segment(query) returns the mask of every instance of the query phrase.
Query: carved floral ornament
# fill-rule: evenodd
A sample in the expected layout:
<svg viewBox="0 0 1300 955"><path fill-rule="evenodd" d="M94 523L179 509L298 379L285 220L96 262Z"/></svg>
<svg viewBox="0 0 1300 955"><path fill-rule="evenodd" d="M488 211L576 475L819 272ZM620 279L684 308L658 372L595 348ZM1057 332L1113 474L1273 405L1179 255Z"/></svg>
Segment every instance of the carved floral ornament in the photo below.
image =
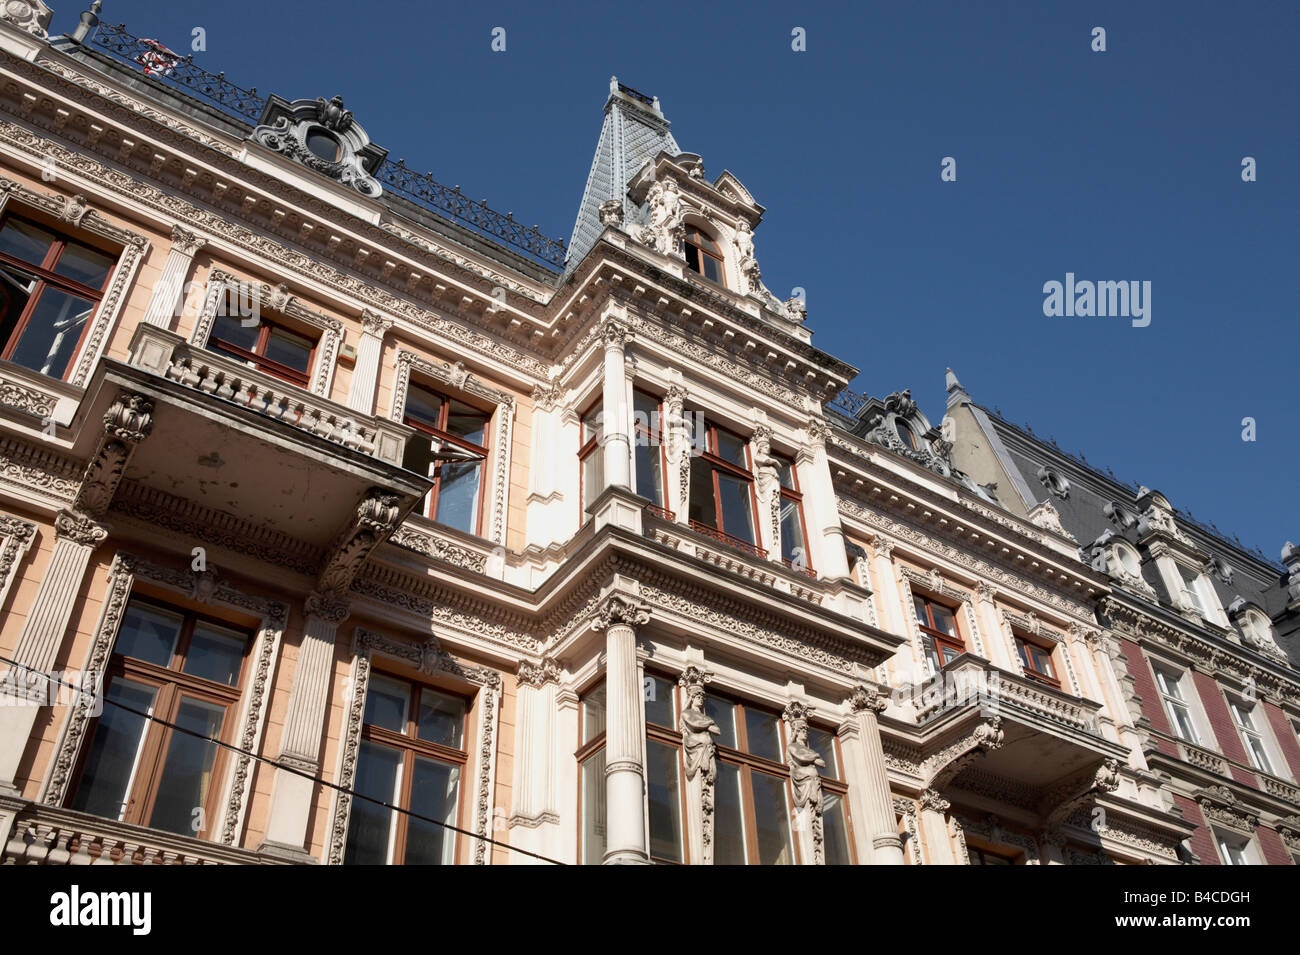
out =
<svg viewBox="0 0 1300 955"><path fill-rule="evenodd" d="M354 120L352 112L345 109L341 97L296 100L290 103L272 95L268 101L259 124L251 135L252 140L307 167L352 188L367 198L376 198L383 192L382 187L373 174L387 153L372 145L366 131Z"/></svg>
<svg viewBox="0 0 1300 955"><path fill-rule="evenodd" d="M615 593L608 596L599 607L592 622L592 628L598 631L606 630L614 626L638 627L648 624L650 619L650 606L637 599L620 593Z"/></svg>

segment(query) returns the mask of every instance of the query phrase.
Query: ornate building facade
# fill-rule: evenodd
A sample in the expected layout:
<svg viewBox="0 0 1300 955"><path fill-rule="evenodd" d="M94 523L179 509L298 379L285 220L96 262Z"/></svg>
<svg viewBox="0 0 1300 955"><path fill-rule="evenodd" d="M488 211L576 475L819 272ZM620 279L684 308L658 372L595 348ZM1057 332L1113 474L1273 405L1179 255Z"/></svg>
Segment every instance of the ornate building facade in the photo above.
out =
<svg viewBox="0 0 1300 955"><path fill-rule="evenodd" d="M802 298L779 299L763 283L754 241L765 211L737 177L679 149L658 101L611 80L595 155L568 248L390 158L339 99L261 97L145 38L99 23L97 1L71 36L49 36L50 10L33 0L0 11L0 267L5 275L0 387L0 858L7 863L926 864L1292 862L1297 849L1298 675L1285 650L1296 629L1300 557L1288 550L1288 573L1180 520L1159 494L1125 492L974 405L952 378L946 420L933 427L907 393L869 400L847 390L858 370L814 346Z"/></svg>

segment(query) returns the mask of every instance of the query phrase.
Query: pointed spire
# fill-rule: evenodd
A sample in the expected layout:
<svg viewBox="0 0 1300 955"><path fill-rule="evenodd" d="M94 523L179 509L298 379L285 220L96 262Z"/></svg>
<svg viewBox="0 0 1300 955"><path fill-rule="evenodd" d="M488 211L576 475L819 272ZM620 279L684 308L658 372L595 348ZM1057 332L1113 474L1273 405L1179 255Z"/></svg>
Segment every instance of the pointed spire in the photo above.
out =
<svg viewBox="0 0 1300 955"><path fill-rule="evenodd" d="M663 115L657 98L648 96L619 82L616 76L611 76L604 120L568 249L567 269L572 269L592 247L603 230L600 214L601 204L610 200L622 201L625 222L639 222L636 209L626 197L628 180L649 160L662 151L675 155L681 152L669 130L670 123Z"/></svg>
<svg viewBox="0 0 1300 955"><path fill-rule="evenodd" d="M946 383L947 398L946 407L949 409L963 402L970 402L971 398L962 385L953 369L946 368Z"/></svg>

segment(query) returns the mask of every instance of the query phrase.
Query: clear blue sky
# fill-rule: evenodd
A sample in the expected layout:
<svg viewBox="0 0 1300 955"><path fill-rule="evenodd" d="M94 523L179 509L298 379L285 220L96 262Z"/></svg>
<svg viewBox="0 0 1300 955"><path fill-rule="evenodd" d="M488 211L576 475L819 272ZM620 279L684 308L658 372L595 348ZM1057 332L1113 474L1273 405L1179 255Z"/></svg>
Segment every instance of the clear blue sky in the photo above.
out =
<svg viewBox="0 0 1300 955"><path fill-rule="evenodd" d="M397 157L567 241L591 159L610 75L659 99L681 147L703 155L710 177L727 167L769 211L755 238L765 281L781 298L804 286L816 345L862 368L853 389L878 396L907 387L935 421L942 417L944 368L954 367L973 397L1126 479L1146 484L1275 559L1284 539L1300 537L1296 310L1300 297L1300 4L1293 2L928 2L825 4L704 2L667 8L622 3L388 3L106 0L102 19L188 52L192 27L205 28L207 47L195 60L243 85L291 98L341 95L373 138ZM1143 329L1118 318L1046 318L1042 285L1068 272L1082 279L1152 281L1152 322ZM55 0L54 32L71 31L79 11L71 0ZM940 182L940 160L957 158L957 182ZM1241 182L1242 157L1258 160L1258 182ZM791 52L791 29L807 30L807 52ZM1107 52L1090 50L1095 25L1107 29ZM507 51L491 52L491 30L505 27ZM1257 441L1241 440L1243 417L1257 420Z"/></svg>

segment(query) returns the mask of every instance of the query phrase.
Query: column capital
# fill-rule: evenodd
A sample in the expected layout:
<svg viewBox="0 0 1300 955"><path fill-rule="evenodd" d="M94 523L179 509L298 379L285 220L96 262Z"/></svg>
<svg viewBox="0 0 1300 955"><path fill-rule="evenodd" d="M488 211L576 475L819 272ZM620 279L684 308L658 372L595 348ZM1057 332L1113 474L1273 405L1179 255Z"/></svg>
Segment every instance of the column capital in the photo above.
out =
<svg viewBox="0 0 1300 955"><path fill-rule="evenodd" d="M364 309L361 315L361 321L363 333L381 339L393 325L393 321L369 309Z"/></svg>
<svg viewBox="0 0 1300 955"><path fill-rule="evenodd" d="M523 660L519 665L517 673L517 682L520 687L528 686L540 688L549 683L558 683L561 676L561 668L552 660L544 658L536 664Z"/></svg>
<svg viewBox="0 0 1300 955"><path fill-rule="evenodd" d="M650 621L650 607L634 596L615 592L605 597L597 612L593 625L594 630L607 630L610 626L622 625L633 627L643 626Z"/></svg>
<svg viewBox="0 0 1300 955"><path fill-rule="evenodd" d="M84 514L71 509L62 509L57 514L55 520L56 539L66 539L78 544L89 547L96 547L108 537L107 527Z"/></svg>
<svg viewBox="0 0 1300 955"><path fill-rule="evenodd" d="M612 318L607 318L602 321L600 328L600 334L606 349L624 349L631 334L626 325Z"/></svg>
<svg viewBox="0 0 1300 955"><path fill-rule="evenodd" d="M350 613L350 601L343 599L339 599L329 594L317 591L310 593L304 603L304 610L307 617L315 617L325 622L336 626L342 623Z"/></svg>
<svg viewBox="0 0 1300 955"><path fill-rule="evenodd" d="M179 225L174 225L172 229L172 244L171 249L181 255L188 257L192 257L206 245L207 240L186 229Z"/></svg>
<svg viewBox="0 0 1300 955"><path fill-rule="evenodd" d="M878 714L886 710L889 704L888 698L880 692L879 688L873 685L861 684L854 687L846 701L851 712L855 714L866 712Z"/></svg>
<svg viewBox="0 0 1300 955"><path fill-rule="evenodd" d="M946 799L937 791L933 789L926 789L921 793L920 800L920 804L922 809L942 814L947 812L951 807L950 802Z"/></svg>

